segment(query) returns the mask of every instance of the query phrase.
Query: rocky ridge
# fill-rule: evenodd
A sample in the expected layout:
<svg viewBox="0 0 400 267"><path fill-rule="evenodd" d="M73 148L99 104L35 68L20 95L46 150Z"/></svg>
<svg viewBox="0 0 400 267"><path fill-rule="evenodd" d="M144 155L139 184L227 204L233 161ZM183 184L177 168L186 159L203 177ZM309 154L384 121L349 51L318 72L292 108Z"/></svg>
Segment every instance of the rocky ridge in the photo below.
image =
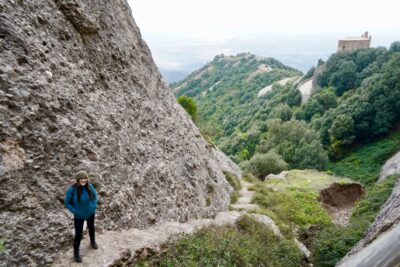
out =
<svg viewBox="0 0 400 267"><path fill-rule="evenodd" d="M99 194L99 207L96 219L98 232L136 228L145 229L163 221L185 222L194 219L214 216L228 208L230 188L223 174L223 170L240 176L240 169L219 151L206 142L183 109L179 106L163 81L142 38L126 1L37 0L17 1L0 1L0 183L0 236L9 254L0 254L0 266L42 266L51 264L58 253L72 245L72 215L64 208L63 198L75 171L86 169ZM209 193L210 186L216 189Z"/></svg>

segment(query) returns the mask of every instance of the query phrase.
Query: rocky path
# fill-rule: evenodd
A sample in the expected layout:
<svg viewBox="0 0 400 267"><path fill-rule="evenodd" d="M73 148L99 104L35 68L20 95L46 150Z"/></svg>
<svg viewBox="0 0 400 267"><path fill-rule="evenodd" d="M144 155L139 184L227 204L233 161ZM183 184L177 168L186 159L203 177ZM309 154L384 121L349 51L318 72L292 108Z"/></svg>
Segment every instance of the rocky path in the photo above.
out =
<svg viewBox="0 0 400 267"><path fill-rule="evenodd" d="M149 251L161 251L163 245L172 239L178 238L180 234L188 234L193 233L203 227L214 225L224 225L228 224L233 225L240 216L251 210L256 210L260 206L250 203L255 192L247 190L251 183L242 181L242 188L239 193L240 197L237 202L231 206L237 210L221 212L213 219L203 219L191 220L185 223L173 222L165 222L144 230L136 229L132 229L120 231L108 231L97 236L97 242L100 247L96 250L91 249L88 238L84 239L81 244L81 254L83 262L80 264L74 262L73 253L72 248L59 256L52 266L56 267L67 266L86 266L91 267L114 266L118 266L131 263L136 259L146 256ZM259 222L269 226L274 233L281 238L284 238L279 228L272 219L267 216L259 214L248 214ZM299 248L308 258L309 252L306 247L297 240L295 241Z"/></svg>
<svg viewBox="0 0 400 267"><path fill-rule="evenodd" d="M236 203L231 205L232 208L236 209L249 211L252 210L259 208L259 206L255 204L251 204L251 201L255 193L254 191L249 191L248 189L251 184L247 182L243 181L240 183L242 184L242 188L239 192L240 197Z"/></svg>
<svg viewBox="0 0 400 267"><path fill-rule="evenodd" d="M239 192L240 197L236 203L231 205L232 208L240 210L249 211L255 211L260 207L256 204L251 204L251 201L255 193L254 191L249 191L248 189L252 184L245 181L241 181L242 188ZM253 214L248 214L260 223L267 225L274 233L277 236L281 238L285 238L284 237L279 228L271 218L267 216L259 214L251 213ZM294 237L294 241L298 247L308 259L309 255L310 257L310 252L304 244L299 241Z"/></svg>
<svg viewBox="0 0 400 267"><path fill-rule="evenodd" d="M302 103L306 103L308 100L310 98L313 85L312 84L313 82L313 78L311 78L304 81L300 84L298 85L298 89L301 93L302 97Z"/></svg>
<svg viewBox="0 0 400 267"><path fill-rule="evenodd" d="M289 81L292 81L298 77L289 77L280 80L275 83L272 84L265 87L259 91L257 96L260 97L264 95L270 91L271 91L274 84L286 85Z"/></svg>
<svg viewBox="0 0 400 267"><path fill-rule="evenodd" d="M52 266L91 266L95 267L106 266L112 266L120 264L123 262L131 262L136 258L143 256L150 250L159 251L163 244L167 243L171 238L179 236L179 234L190 234L203 227L213 225L235 224L236 220L245 212L233 211L228 212L222 212L217 215L215 219L207 219L191 220L186 223L172 222L165 222L156 226L143 230L135 229L131 229L118 232L114 231L108 231L97 236L97 242L99 246L98 250L94 250L90 248L88 238L82 241L81 248L82 264L75 263L73 257L73 252L72 248L62 255L54 262Z"/></svg>

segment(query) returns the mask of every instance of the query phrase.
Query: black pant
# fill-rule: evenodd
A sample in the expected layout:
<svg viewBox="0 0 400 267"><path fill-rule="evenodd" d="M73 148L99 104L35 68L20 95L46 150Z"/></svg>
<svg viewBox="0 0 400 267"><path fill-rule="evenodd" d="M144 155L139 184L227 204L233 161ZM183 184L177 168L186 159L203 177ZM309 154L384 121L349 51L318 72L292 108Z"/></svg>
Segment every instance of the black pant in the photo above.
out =
<svg viewBox="0 0 400 267"><path fill-rule="evenodd" d="M84 221L86 220L82 219L74 218L75 235L74 242L74 249L75 251L79 251L80 244L82 237ZM95 230L94 223L95 213L87 219L87 226L89 230L90 241L91 243L95 242Z"/></svg>

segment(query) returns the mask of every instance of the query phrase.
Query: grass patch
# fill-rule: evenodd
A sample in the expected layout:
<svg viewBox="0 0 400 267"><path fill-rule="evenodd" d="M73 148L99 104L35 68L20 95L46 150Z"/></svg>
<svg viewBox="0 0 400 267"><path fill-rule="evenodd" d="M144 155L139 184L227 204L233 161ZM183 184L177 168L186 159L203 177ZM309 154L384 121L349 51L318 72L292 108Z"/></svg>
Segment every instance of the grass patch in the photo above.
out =
<svg viewBox="0 0 400 267"><path fill-rule="evenodd" d="M264 184L269 187L279 191L288 190L286 189L297 190L303 192L319 192L319 190L323 189L335 182L343 184L353 182L352 180L346 178L333 176L326 173L313 170L292 170L287 172L285 179L272 178L267 180Z"/></svg>
<svg viewBox="0 0 400 267"><path fill-rule="evenodd" d="M365 185L369 185L377 180L381 168L385 162L387 160L397 152L400 150L400 131L375 142L364 146L347 155L346 157L339 161L328 164L328 170L338 175L348 177Z"/></svg>
<svg viewBox="0 0 400 267"><path fill-rule="evenodd" d="M237 191L241 189L241 185L240 180L238 177L231 173L225 171L223 172L225 176L225 177L229 184L233 187L235 191Z"/></svg>
<svg viewBox="0 0 400 267"><path fill-rule="evenodd" d="M321 267L333 266L342 259L361 238L370 225L372 224L381 207L389 197L392 191L396 181L396 176L391 176L386 178L383 182L374 184L366 188L366 193L362 199L357 202L349 224L343 227L337 226L330 226L325 228L317 234L312 243L311 249L313 256L313 260L314 266Z"/></svg>
<svg viewBox="0 0 400 267"><path fill-rule="evenodd" d="M249 216L243 216L237 220L236 226L215 226L204 228L193 235L185 235L169 247L165 253L140 262L133 266L166 266L164 267L177 266L205 267L218 266L262 266L281 267L302 266L302 254L297 247L292 241L282 240L275 236L271 230L266 226L257 222Z"/></svg>
<svg viewBox="0 0 400 267"><path fill-rule="evenodd" d="M209 194L213 194L215 192L215 188L213 184L210 182L208 182L207 187L207 193Z"/></svg>
<svg viewBox="0 0 400 267"><path fill-rule="evenodd" d="M239 198L239 193L236 191L235 191L230 194L231 204L233 204L237 202Z"/></svg>
<svg viewBox="0 0 400 267"><path fill-rule="evenodd" d="M346 183L353 182L349 179L346 179L330 175L325 173L312 170L292 170L288 171L284 179L269 179L264 182L259 182L252 186L256 193L253 199L253 203L257 204L262 208L258 212L271 217L280 228L284 235L288 237L293 235L293 231L297 229L306 229L311 225L324 226L328 226L332 225L330 216L317 199L319 195L319 191L327 187L335 182Z"/></svg>
<svg viewBox="0 0 400 267"><path fill-rule="evenodd" d="M292 229L299 227L305 227L316 224L319 225L332 225L331 220L329 215L317 200L318 194L314 192L302 192L294 189L290 189L282 191L276 191L267 187L257 189L253 202L266 210L267 215L271 217L275 221L283 223L287 225Z"/></svg>
<svg viewBox="0 0 400 267"><path fill-rule="evenodd" d="M228 182L233 188L234 190L230 195L231 204L232 204L236 203L239 198L239 190L242 188L240 180L237 176L228 172L224 171L223 174L224 172L225 177Z"/></svg>
<svg viewBox="0 0 400 267"><path fill-rule="evenodd" d="M250 183L256 183L260 181L260 179L259 179L250 173L246 171L247 172L242 172L243 180Z"/></svg>
<svg viewBox="0 0 400 267"><path fill-rule="evenodd" d="M210 206L212 202L212 200L210 196L208 196L206 200L206 206Z"/></svg>
<svg viewBox="0 0 400 267"><path fill-rule="evenodd" d="M3 255L8 256L10 255L7 249L6 248L5 241L4 239L0 239L0 257L3 253Z"/></svg>

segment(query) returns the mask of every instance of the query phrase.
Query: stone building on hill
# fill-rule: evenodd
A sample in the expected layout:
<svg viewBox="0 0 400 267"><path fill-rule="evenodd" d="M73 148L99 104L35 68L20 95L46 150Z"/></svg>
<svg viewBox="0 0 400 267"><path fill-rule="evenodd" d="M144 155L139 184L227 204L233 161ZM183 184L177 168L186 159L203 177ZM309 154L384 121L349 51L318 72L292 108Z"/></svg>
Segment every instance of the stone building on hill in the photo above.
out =
<svg viewBox="0 0 400 267"><path fill-rule="evenodd" d="M347 37L338 41L338 45L337 52L350 52L354 51L358 49L366 48L370 48L371 39L371 35L370 37L367 31L360 37Z"/></svg>

